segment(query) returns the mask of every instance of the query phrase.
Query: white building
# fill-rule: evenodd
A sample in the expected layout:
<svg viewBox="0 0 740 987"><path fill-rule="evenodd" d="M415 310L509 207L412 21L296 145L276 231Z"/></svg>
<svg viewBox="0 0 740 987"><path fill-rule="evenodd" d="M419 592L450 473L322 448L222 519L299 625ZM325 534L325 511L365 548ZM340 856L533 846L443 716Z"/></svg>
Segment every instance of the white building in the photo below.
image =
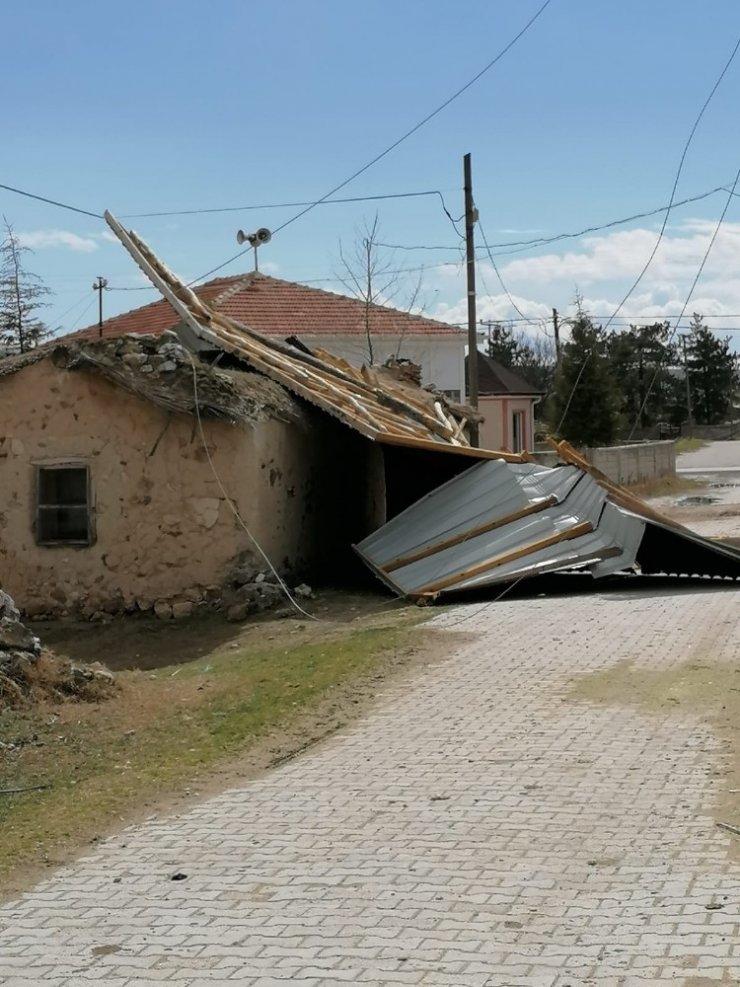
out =
<svg viewBox="0 0 740 987"><path fill-rule="evenodd" d="M422 367L422 384L435 386L454 400L462 400L465 392L465 360L466 334L458 328L423 316L406 313L386 306L366 306L361 300L257 273L216 279L194 289L197 295L216 309L265 335L284 339L295 337L309 348L322 348L355 364L381 364L394 357L410 361ZM178 318L168 302L161 300L107 320L102 327L102 336L132 333L158 334L176 326ZM96 337L101 334L97 325L81 332Z"/></svg>

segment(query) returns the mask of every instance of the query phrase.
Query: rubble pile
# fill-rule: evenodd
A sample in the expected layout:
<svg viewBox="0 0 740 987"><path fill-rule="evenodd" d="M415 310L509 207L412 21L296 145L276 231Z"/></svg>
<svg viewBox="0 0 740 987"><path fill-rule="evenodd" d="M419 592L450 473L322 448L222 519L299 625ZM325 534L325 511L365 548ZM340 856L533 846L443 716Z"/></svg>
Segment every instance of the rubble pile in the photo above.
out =
<svg viewBox="0 0 740 987"><path fill-rule="evenodd" d="M81 340L72 339L53 347L51 359L55 366L69 370L82 370L94 372L123 388L169 411L187 414L193 413L195 401L194 374L196 379L199 411L202 416L251 425L269 417L293 422L304 417L300 407L284 388L260 374L243 369L232 371L222 367L214 368L192 356L183 346L175 332L168 330L158 336L128 334L107 339Z"/></svg>
<svg viewBox="0 0 740 987"><path fill-rule="evenodd" d="M251 552L243 552L236 560L228 576L220 601L220 607L225 613L227 620L234 622L245 620L249 615L275 609L285 602L285 595L274 574L261 568L259 562ZM305 599L313 597L312 589L305 584L301 584L292 591L296 597Z"/></svg>
<svg viewBox="0 0 740 987"><path fill-rule="evenodd" d="M100 664L86 665L78 664L42 648L40 640L20 621L20 614L13 600L7 593L0 591L0 709L22 706L33 700L77 699L83 701L96 701L111 695L115 688L114 676Z"/></svg>

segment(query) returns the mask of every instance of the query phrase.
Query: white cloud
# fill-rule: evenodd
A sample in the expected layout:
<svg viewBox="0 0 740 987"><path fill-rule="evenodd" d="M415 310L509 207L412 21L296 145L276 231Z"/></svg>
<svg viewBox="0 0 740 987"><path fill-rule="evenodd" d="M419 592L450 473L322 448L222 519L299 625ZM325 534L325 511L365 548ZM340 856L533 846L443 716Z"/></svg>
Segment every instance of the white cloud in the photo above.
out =
<svg viewBox="0 0 740 987"><path fill-rule="evenodd" d="M603 323L613 314L645 266L658 240L656 230L642 228L582 238L575 250L551 251L538 256L522 255L498 267L515 306L500 285L494 269L485 262L478 263L478 318L484 320L522 320L518 310L531 319L549 321L553 305L564 317L573 313L576 290L583 295L584 308ZM621 309L612 326L624 325L629 319L643 321L677 316L682 310L716 229L715 220L691 219L667 231L640 284ZM716 318L740 314L740 223L724 223L714 242L705 267L685 310L686 322L694 312L702 313L717 332L740 325L740 320ZM454 280L443 270L435 280L441 299L433 313L438 319L462 324L468 318L463 276ZM733 336L740 345L740 333Z"/></svg>
<svg viewBox="0 0 740 987"><path fill-rule="evenodd" d="M540 322L551 318L551 306L517 295L512 295L511 299L505 294L491 295L479 294L477 300L477 318L483 321L506 321L510 319L520 320L522 316ZM432 314L434 318L457 324L467 323L467 302L464 298L454 303L439 303Z"/></svg>
<svg viewBox="0 0 740 987"><path fill-rule="evenodd" d="M499 268L506 281L544 284L565 281L583 286L597 282L636 278L648 260L657 242L657 234L651 230L636 229L583 238L581 250L523 258L506 263ZM681 226L679 234L664 236L650 265L647 278L649 283L690 281L706 252L716 225L713 221L689 220ZM740 246L740 223L726 223L722 227L714 243L706 269L706 277L735 273Z"/></svg>
<svg viewBox="0 0 740 987"><path fill-rule="evenodd" d="M93 252L99 249L99 245L93 237L83 237L69 231L56 229L50 229L17 234L21 245L32 249L63 248L77 252L88 253Z"/></svg>

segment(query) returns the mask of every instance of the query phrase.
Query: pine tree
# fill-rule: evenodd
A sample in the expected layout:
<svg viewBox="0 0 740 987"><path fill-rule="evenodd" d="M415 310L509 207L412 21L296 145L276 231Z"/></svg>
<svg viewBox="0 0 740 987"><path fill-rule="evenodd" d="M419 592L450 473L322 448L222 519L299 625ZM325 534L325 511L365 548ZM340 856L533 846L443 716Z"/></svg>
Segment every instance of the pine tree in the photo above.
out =
<svg viewBox="0 0 740 987"><path fill-rule="evenodd" d="M686 343L687 364L694 416L699 424L715 424L725 421L738 387L738 368L736 356L731 352L729 339L720 339L704 324L702 316L694 313Z"/></svg>
<svg viewBox="0 0 740 987"><path fill-rule="evenodd" d="M620 411L624 428L628 431L634 427L644 428L670 416L673 392L671 368L676 362L675 346L670 345L670 324L666 322L657 322L646 326L631 326L626 330L614 333L608 338L607 351L611 371L620 399Z"/></svg>
<svg viewBox="0 0 740 987"><path fill-rule="evenodd" d="M511 368L517 365L521 347L519 342L515 337L512 330L499 323L488 323L488 336L486 342L486 351L488 356L507 368Z"/></svg>
<svg viewBox="0 0 740 987"><path fill-rule="evenodd" d="M4 217L5 235L0 247L0 347L7 352L25 352L35 347L53 334L39 316L40 310L45 307L45 299L51 293L38 276L27 271L23 265L24 256L33 252L27 247L23 246L9 222Z"/></svg>
<svg viewBox="0 0 740 987"><path fill-rule="evenodd" d="M550 418L559 435L578 446L597 446L613 443L618 427L618 398L606 355L606 337L601 327L596 327L585 313L580 310L571 324L570 338L561 346L561 358L556 372L553 395L550 404Z"/></svg>

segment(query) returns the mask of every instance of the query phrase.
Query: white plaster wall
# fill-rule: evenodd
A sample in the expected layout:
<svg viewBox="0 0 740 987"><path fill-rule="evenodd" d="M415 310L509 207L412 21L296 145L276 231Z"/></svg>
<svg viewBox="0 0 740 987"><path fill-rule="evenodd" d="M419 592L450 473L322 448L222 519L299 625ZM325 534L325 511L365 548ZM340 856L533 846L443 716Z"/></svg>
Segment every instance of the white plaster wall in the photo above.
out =
<svg viewBox="0 0 740 987"><path fill-rule="evenodd" d="M390 357L397 356L408 359L422 367L422 381L424 385L433 385L443 391L458 390L462 398L465 391L464 361L465 353L465 336L461 333L459 337L413 335L401 339L393 336L379 335L372 336L373 362L380 365ZM370 359L368 341L358 336L315 336L301 335L300 340L310 347L317 346L345 359L358 366L369 363Z"/></svg>

